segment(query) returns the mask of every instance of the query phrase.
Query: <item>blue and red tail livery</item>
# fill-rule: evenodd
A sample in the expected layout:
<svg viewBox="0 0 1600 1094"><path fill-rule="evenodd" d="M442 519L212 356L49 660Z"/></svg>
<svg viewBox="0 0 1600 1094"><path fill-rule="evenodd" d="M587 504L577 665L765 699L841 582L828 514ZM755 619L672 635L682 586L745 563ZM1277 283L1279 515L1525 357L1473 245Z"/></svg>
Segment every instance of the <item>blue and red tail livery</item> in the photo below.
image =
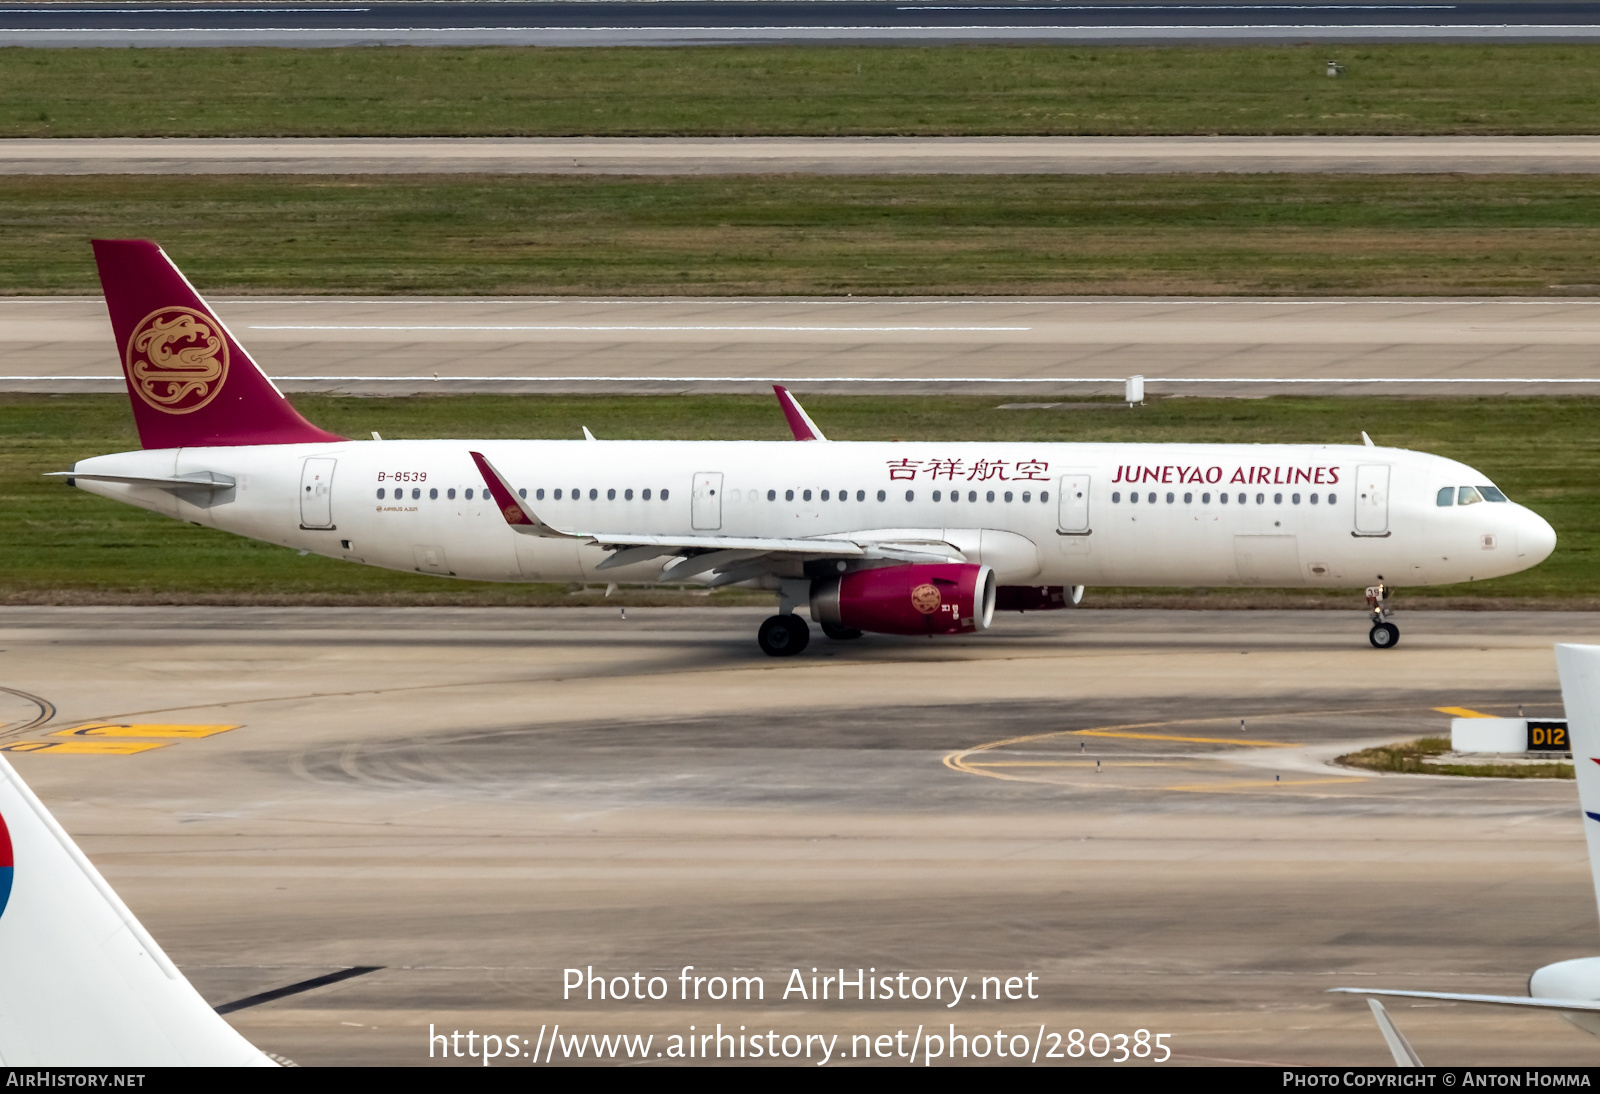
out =
<svg viewBox="0 0 1600 1094"><path fill-rule="evenodd" d="M0 815L0 915L3 915L11 891L14 868L12 848L4 817Z"/></svg>

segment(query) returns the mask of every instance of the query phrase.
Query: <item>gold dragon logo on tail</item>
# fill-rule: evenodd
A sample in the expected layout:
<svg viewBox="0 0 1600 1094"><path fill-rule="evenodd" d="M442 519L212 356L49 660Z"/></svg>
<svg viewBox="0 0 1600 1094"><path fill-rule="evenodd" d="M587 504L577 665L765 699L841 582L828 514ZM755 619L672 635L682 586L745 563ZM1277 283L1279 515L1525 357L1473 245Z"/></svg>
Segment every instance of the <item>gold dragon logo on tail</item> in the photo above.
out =
<svg viewBox="0 0 1600 1094"><path fill-rule="evenodd" d="M199 410L214 399L226 382L229 361L228 344L215 320L201 312L178 305L154 310L139 323L127 343L125 368L132 388L150 406L165 413L184 414Z"/></svg>

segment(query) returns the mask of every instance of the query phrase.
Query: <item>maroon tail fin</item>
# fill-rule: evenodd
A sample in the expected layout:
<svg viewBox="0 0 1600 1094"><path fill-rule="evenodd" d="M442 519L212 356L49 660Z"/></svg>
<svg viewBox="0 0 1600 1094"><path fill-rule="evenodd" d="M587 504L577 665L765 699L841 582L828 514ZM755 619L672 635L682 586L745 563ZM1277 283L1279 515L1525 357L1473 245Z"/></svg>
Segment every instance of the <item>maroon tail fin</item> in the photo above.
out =
<svg viewBox="0 0 1600 1094"><path fill-rule="evenodd" d="M93 247L140 439L145 449L203 446L234 446L336 441L345 439L321 430L304 419L255 363L166 254L154 242L139 240L94 240Z"/></svg>

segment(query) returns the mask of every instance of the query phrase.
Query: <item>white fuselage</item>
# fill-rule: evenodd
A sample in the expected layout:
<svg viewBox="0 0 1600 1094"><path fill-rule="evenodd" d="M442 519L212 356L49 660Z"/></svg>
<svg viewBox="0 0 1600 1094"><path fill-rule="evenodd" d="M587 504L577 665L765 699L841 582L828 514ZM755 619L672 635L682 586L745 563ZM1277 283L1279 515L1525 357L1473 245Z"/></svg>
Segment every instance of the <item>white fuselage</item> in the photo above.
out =
<svg viewBox="0 0 1600 1094"><path fill-rule="evenodd" d="M468 451L482 451L546 524L575 533L811 537L879 530L945 540L996 571L1000 584L1060 585L1341 587L1431 585L1486 579L1526 569L1549 555L1556 537L1544 519L1512 501L1439 506L1441 489L1489 485L1489 478L1456 461L1406 450L1339 445L1286 445L432 440L145 450L79 461L75 472L157 477L211 472L237 484L208 498L153 487L77 480L86 490L182 519L302 550L382 567L478 580L655 582L670 556L595 572L608 552L584 541L518 535L489 499Z"/></svg>

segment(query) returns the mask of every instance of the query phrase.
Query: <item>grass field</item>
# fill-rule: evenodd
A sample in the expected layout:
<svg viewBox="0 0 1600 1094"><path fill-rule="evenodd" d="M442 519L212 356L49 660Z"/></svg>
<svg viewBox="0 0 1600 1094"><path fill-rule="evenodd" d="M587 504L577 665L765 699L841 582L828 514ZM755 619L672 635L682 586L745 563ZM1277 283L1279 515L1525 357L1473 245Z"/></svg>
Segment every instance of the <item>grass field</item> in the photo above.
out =
<svg viewBox="0 0 1600 1094"><path fill-rule="evenodd" d="M0 49L0 136L815 135L1438 133L1591 133L1600 96L1600 47L1580 45L1401 45L1276 47L752 47L637 49L434 48L286 49ZM1347 67L1343 78L1326 78L1325 61L1334 55Z"/></svg>
<svg viewBox="0 0 1600 1094"><path fill-rule="evenodd" d="M1539 568L1509 578L1436 590L1402 589L1398 602L1467 607L1600 608L1600 571L1593 556L1600 543L1600 440L1593 427L1600 401L1590 399L1402 400L1319 398L1247 400L1168 399L1131 412L1125 408L1001 411L994 400L947 397L807 397L812 416L836 439L1032 439L1047 441L1355 442L1364 428L1380 443L1425 450L1467 461L1552 522L1561 538L1556 553ZM0 396L0 540L0 603L572 604L599 600L599 591L575 597L563 586L483 585L373 569L296 553L162 518L86 494L41 476L90 455L138 447L123 396ZM582 424L607 438L787 438L787 428L771 397L465 396L394 399L303 397L294 401L314 422L352 437L378 430L387 439L427 437L577 437ZM1248 590L1145 592L1095 589L1088 596L1090 605L1240 606L1326 606L1360 610L1355 594ZM683 602L680 593L626 592L612 603ZM730 591L713 599L747 602L752 594Z"/></svg>
<svg viewBox="0 0 1600 1094"><path fill-rule="evenodd" d="M1600 285L1600 188L1584 176L1045 176L594 178L534 176L176 177L0 177L0 293L93 293L99 290L86 240L95 235L154 237L207 290L346 293L867 294L1593 294Z"/></svg>

